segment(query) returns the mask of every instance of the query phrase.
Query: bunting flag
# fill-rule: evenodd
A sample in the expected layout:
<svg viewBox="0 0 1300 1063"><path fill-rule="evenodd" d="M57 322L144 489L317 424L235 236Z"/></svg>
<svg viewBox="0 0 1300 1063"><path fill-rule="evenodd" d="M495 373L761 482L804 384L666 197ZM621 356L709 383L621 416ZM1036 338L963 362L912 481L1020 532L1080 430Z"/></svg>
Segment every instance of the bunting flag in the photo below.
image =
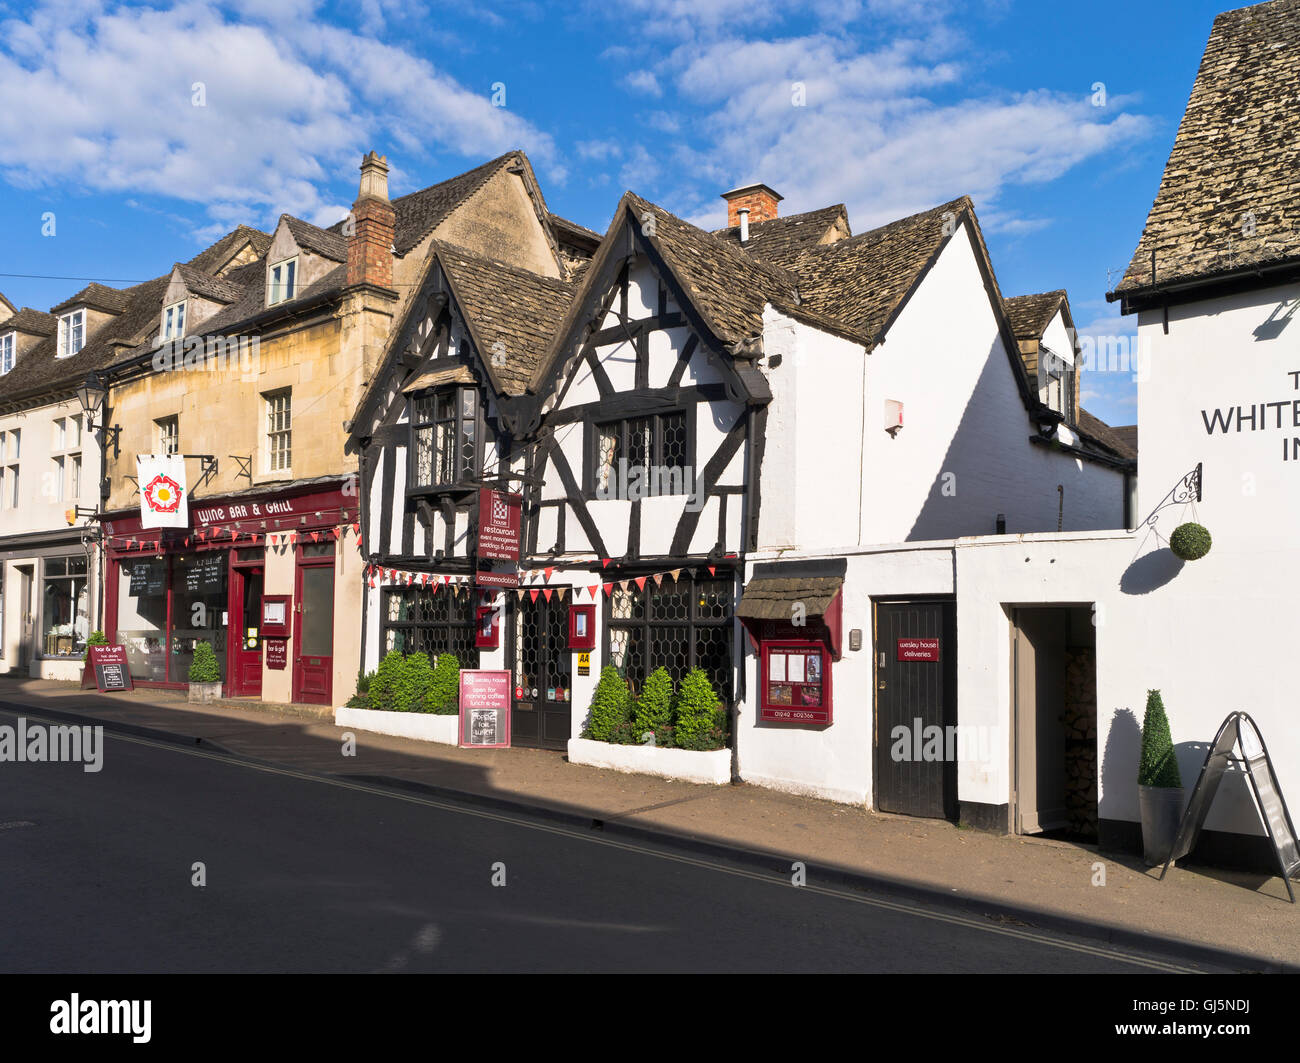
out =
<svg viewBox="0 0 1300 1063"><path fill-rule="evenodd" d="M600 584L590 585L587 588L589 595L593 601L596 599Z"/></svg>
<svg viewBox="0 0 1300 1063"><path fill-rule="evenodd" d="M563 601L566 593L569 588L565 587L560 587L555 590L559 600Z"/></svg>
<svg viewBox="0 0 1300 1063"><path fill-rule="evenodd" d="M529 591L529 593L533 602L536 602L537 598L539 594L539 589L534 588Z"/></svg>
<svg viewBox="0 0 1300 1063"><path fill-rule="evenodd" d="M200 529L197 534L198 541L202 542L206 541L207 531L206 529Z"/></svg>
<svg viewBox="0 0 1300 1063"><path fill-rule="evenodd" d="M711 576L716 576L716 566L708 566L708 570Z"/></svg>
<svg viewBox="0 0 1300 1063"><path fill-rule="evenodd" d="M612 589L612 584L607 582L602 584L602 588L607 598L611 595Z"/></svg>
<svg viewBox="0 0 1300 1063"><path fill-rule="evenodd" d="M352 524L352 528L355 535L360 536L361 532L361 527L359 522Z"/></svg>
<svg viewBox="0 0 1300 1063"><path fill-rule="evenodd" d="M312 531L310 534L313 542L319 542L320 533L316 531Z"/></svg>
<svg viewBox="0 0 1300 1063"><path fill-rule="evenodd" d="M544 581L549 583L554 569L553 567L548 567L544 569Z"/></svg>
<svg viewBox="0 0 1300 1063"><path fill-rule="evenodd" d="M663 577L663 573L656 573L652 575L656 586L661 585Z"/></svg>
<svg viewBox="0 0 1300 1063"><path fill-rule="evenodd" d="M670 574L675 583L679 577L682 570L678 567L677 569L671 570Z"/></svg>
<svg viewBox="0 0 1300 1063"><path fill-rule="evenodd" d="M609 565L611 559L607 558L602 558L601 560L602 570Z"/></svg>
<svg viewBox="0 0 1300 1063"><path fill-rule="evenodd" d="M639 590L643 590L646 582L647 577L643 576L635 579L635 581Z"/></svg>
<svg viewBox="0 0 1300 1063"><path fill-rule="evenodd" d="M545 600L549 602L553 593L552 589L548 587L543 589L543 593L545 597Z"/></svg>
<svg viewBox="0 0 1300 1063"><path fill-rule="evenodd" d="M517 599L521 600L526 592L524 588L516 588L515 591Z"/></svg>
<svg viewBox="0 0 1300 1063"><path fill-rule="evenodd" d="M183 546L188 548L190 544L190 540L187 536L183 541Z"/></svg>

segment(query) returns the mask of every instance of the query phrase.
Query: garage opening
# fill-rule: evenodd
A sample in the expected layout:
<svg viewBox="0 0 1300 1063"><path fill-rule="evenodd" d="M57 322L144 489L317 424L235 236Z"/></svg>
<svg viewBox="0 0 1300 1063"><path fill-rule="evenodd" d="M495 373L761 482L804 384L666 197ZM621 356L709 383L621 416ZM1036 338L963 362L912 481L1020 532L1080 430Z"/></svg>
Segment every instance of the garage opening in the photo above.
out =
<svg viewBox="0 0 1300 1063"><path fill-rule="evenodd" d="M1016 833L1045 835L1086 842L1097 840L1097 778L1096 640L1091 605L1057 605L1011 608L1015 741L1014 822Z"/></svg>

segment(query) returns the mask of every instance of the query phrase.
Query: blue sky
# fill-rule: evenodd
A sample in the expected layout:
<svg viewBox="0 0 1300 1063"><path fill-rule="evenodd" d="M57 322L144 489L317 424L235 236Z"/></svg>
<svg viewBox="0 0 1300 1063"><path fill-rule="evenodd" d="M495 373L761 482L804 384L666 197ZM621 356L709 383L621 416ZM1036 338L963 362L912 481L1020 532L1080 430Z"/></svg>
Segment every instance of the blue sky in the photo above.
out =
<svg viewBox="0 0 1300 1063"><path fill-rule="evenodd" d="M331 224L355 198L359 157L372 147L389 157L393 195L429 185L516 146L529 152L552 210L603 232L622 190L632 189L700 225L724 223L721 190L760 179L783 193L785 214L845 202L855 233L964 194L973 196L1005 295L1067 287L1078 328L1091 335L1125 334L1132 325L1103 300L1137 243L1219 3L1112 2L828 0L802 5L770 0L632 0L551 5L511 1L426 7L403 0L245 0L231 4L123 5L89 0L0 5L0 136L10 147L0 159L0 221L8 237L0 261L0 290L15 303L46 309L76 291L87 277L118 286L161 274L240 222L270 229L281 211ZM1112 425L1136 420L1133 381L1119 372L1086 375L1083 404ZM42 235L47 212L54 214L54 236Z"/></svg>

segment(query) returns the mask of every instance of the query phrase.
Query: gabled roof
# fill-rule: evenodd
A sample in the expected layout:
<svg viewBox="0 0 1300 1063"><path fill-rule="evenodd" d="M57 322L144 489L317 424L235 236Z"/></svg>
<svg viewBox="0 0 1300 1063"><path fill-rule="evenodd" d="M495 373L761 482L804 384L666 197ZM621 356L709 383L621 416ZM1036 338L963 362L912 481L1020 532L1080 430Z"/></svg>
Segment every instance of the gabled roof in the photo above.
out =
<svg viewBox="0 0 1300 1063"><path fill-rule="evenodd" d="M394 247L398 255L406 255L441 223L459 206L501 169L523 153L511 151L470 170L424 189L396 198L392 202L396 215Z"/></svg>
<svg viewBox="0 0 1300 1063"><path fill-rule="evenodd" d="M802 252L820 244L838 225L842 225L845 237L851 234L846 207L841 203L818 210L751 223L749 227L749 238L744 245L740 243L738 226L714 230L713 235L751 254L783 267L789 267Z"/></svg>
<svg viewBox="0 0 1300 1063"><path fill-rule="evenodd" d="M0 294L0 307L6 310L11 315L17 312L18 308L13 305L1 292Z"/></svg>
<svg viewBox="0 0 1300 1063"><path fill-rule="evenodd" d="M284 213L280 219L286 226L300 249L344 264L347 260L347 239L340 233L320 228L299 218Z"/></svg>
<svg viewBox="0 0 1300 1063"><path fill-rule="evenodd" d="M1228 275L1300 260L1300 203L1296 178L1300 165L1300 21L1300 0L1275 0L1217 15L1179 129L1144 229L1126 273L1108 299L1155 295L1174 286L1198 285Z"/></svg>
<svg viewBox="0 0 1300 1063"><path fill-rule="evenodd" d="M272 238L270 234L245 225L241 225L188 261L187 265L206 273L217 276L246 245L250 245L256 257L264 256L269 248Z"/></svg>
<svg viewBox="0 0 1300 1063"><path fill-rule="evenodd" d="M1017 340L1040 340L1063 302L1067 302L1067 292L1061 289L1048 292L1004 298L1003 302L1008 319Z"/></svg>
<svg viewBox="0 0 1300 1063"><path fill-rule="evenodd" d="M57 317L25 306L0 325L0 331L16 330L30 334L45 336L52 336L57 331Z"/></svg>
<svg viewBox="0 0 1300 1063"><path fill-rule="evenodd" d="M229 304L239 299L242 293L242 288L228 280L204 272L186 264L179 263L174 266L174 271L192 294L214 301Z"/></svg>
<svg viewBox="0 0 1300 1063"><path fill-rule="evenodd" d="M116 314L121 313L126 307L128 300L125 292L92 282L72 297L51 308L51 313L56 315L62 311L84 306Z"/></svg>
<svg viewBox="0 0 1300 1063"><path fill-rule="evenodd" d="M1136 460L1138 453L1136 445L1136 426L1131 426L1133 430L1132 444L1120 433L1127 430L1115 430L1080 406L1077 427L1079 433L1092 442L1100 445L1126 460Z"/></svg>
<svg viewBox="0 0 1300 1063"><path fill-rule="evenodd" d="M964 197L844 240L805 250L790 267L798 278L803 305L850 325L866 336L878 339L965 214L969 214L977 245L976 252L987 262L987 255L969 197Z"/></svg>
<svg viewBox="0 0 1300 1063"><path fill-rule="evenodd" d="M435 242L433 249L474 339L477 349L506 395L522 395L576 292L575 284L543 277L498 261L479 257L451 245ZM493 353L499 350L504 352L504 360L494 360Z"/></svg>

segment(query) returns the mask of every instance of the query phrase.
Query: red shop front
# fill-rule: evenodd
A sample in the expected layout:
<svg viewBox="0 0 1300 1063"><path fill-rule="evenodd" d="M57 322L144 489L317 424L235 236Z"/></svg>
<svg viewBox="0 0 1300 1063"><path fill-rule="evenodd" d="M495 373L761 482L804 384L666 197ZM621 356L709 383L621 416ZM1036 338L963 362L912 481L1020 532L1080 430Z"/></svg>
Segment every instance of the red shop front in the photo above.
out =
<svg viewBox="0 0 1300 1063"><path fill-rule="evenodd" d="M264 667L293 667L292 700L330 702L335 558L340 537L355 545L356 496L317 487L313 490L265 492L191 502L189 528L142 528L139 513L120 514L104 521L107 559L104 631L110 643L124 645L132 678L141 685L185 688L196 644L204 640L213 645L225 696L262 697ZM287 600L283 625L264 630L264 600ZM268 595L267 585L293 593Z"/></svg>

